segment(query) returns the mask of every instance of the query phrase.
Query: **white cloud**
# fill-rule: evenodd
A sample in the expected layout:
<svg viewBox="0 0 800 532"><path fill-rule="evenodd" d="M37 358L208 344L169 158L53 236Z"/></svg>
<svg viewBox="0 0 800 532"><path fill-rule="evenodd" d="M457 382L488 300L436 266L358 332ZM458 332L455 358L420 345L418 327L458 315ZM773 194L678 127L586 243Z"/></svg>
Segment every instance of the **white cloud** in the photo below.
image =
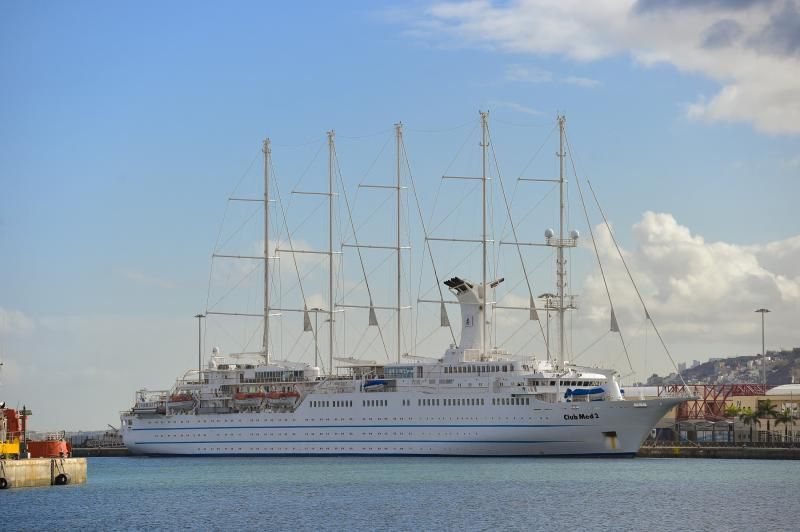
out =
<svg viewBox="0 0 800 532"><path fill-rule="evenodd" d="M535 67L525 66L517 64L507 66L504 77L505 81L522 82L534 84L549 83L554 81L589 88L595 87L600 85L600 81L590 78L575 76L567 76L556 80L551 72Z"/></svg>
<svg viewBox="0 0 800 532"><path fill-rule="evenodd" d="M753 310L765 306L773 310L773 344L790 346L794 341L793 328L800 316L800 236L759 246L744 246L722 242L709 242L679 224L671 214L647 212L634 227L634 246L623 253L642 292L650 313L661 330L679 343L692 343L706 350L705 356L720 354L730 344L746 345L754 339L760 322L753 317ZM622 268L615 249L604 227L597 227L596 232L620 323L641 324L644 312ZM584 303L590 316L598 323L605 323L608 315L608 304L599 272L594 272L586 279Z"/></svg>
<svg viewBox="0 0 800 532"><path fill-rule="evenodd" d="M506 81L521 81L531 83L542 83L552 81L552 75L550 72L533 67L527 67L519 65L509 65L506 70L505 77Z"/></svg>
<svg viewBox="0 0 800 532"><path fill-rule="evenodd" d="M588 88L596 87L600 85L600 81L594 79L574 76L569 76L564 78L564 82L570 84Z"/></svg>
<svg viewBox="0 0 800 532"><path fill-rule="evenodd" d="M776 133L800 133L800 8L796 1L776 2L654 2L629 0L588 2L577 0L519 0L498 4L485 0L466 1L432 3L416 25L416 35L431 40L485 47L513 54L560 55L579 61L591 61L626 53L643 65L668 63L685 72L698 73L718 82L721 86L716 93L704 96L686 106L687 117L707 121L747 122L762 131ZM525 79L526 70L511 71L512 78ZM541 82L542 73L531 72L531 80Z"/></svg>
<svg viewBox="0 0 800 532"><path fill-rule="evenodd" d="M11 310L0 307L0 335L5 336L17 335L22 336L30 334L35 328L35 321L22 312L17 310Z"/></svg>
<svg viewBox="0 0 800 532"><path fill-rule="evenodd" d="M139 271L126 269L120 271L121 275L125 278L137 284L148 287L152 287L162 289L173 289L177 286L174 282L149 275Z"/></svg>
<svg viewBox="0 0 800 532"><path fill-rule="evenodd" d="M538 116L544 113L536 109L514 102L493 100L489 102L490 106L497 107L504 107L520 113L531 115Z"/></svg>

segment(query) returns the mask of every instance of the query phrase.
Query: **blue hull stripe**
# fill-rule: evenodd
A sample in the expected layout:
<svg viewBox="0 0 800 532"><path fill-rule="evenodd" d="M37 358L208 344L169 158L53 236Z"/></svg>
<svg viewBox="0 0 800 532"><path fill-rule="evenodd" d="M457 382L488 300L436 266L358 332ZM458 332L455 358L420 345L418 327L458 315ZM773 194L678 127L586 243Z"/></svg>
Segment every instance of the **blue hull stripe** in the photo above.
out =
<svg viewBox="0 0 800 532"><path fill-rule="evenodd" d="M181 444L324 444L328 443L343 444L373 444L377 445L391 443L418 443L429 444L433 443L440 444L464 443L477 444L532 444L555 443L580 443L576 441L564 440L458 440L232 440L202 441L165 441L137 442L136 445Z"/></svg>
<svg viewBox="0 0 800 532"><path fill-rule="evenodd" d="M373 452L349 452L345 453L339 452L322 453L316 452L303 453L295 452L279 452L269 453L243 451L239 453L206 453L176 454L151 453L135 455L141 457L194 458L211 457L220 458L227 457L231 458L284 457L355 457L361 456L382 458L391 457L426 457L473 458L477 459L488 458L496 459L541 458L545 459L554 458L611 458L615 459L632 458L636 456L636 452L600 453L563 454L499 455L467 455L427 453L413 453L415 454L384 452L377 454Z"/></svg>

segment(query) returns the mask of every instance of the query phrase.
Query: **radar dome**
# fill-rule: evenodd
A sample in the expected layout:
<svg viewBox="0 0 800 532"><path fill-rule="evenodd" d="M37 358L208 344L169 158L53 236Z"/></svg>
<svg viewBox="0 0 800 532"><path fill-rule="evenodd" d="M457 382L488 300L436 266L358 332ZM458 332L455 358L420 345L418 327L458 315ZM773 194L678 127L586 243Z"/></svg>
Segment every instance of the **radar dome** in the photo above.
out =
<svg viewBox="0 0 800 532"><path fill-rule="evenodd" d="M576 240L579 238L580 234L578 231L573 229L570 233L571 238L575 240Z"/></svg>
<svg viewBox="0 0 800 532"><path fill-rule="evenodd" d="M216 346L212 348L212 355L216 356L218 355L220 351L219 347Z"/></svg>
<svg viewBox="0 0 800 532"><path fill-rule="evenodd" d="M547 239L551 238L554 236L554 232L552 229L548 228L545 232L544 234Z"/></svg>

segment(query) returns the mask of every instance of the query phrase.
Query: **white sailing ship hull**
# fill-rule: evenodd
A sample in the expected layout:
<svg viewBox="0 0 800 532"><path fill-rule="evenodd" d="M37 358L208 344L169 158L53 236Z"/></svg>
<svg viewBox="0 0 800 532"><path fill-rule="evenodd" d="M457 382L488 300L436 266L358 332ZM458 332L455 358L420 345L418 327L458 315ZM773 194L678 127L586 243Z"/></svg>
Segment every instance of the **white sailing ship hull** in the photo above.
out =
<svg viewBox="0 0 800 532"><path fill-rule="evenodd" d="M130 424L123 424L123 438L128 449L135 454L158 455L442 455L479 456L633 455L659 419L683 399L668 398L645 401L606 401L575 403L548 403L531 400L530 405L476 406L416 406L418 396L382 399L390 394L378 394L387 406L362 407L363 394L338 394L325 396L311 396L293 413L274 412L130 417ZM306 406L310 399L319 400L349 406L313 408Z"/></svg>

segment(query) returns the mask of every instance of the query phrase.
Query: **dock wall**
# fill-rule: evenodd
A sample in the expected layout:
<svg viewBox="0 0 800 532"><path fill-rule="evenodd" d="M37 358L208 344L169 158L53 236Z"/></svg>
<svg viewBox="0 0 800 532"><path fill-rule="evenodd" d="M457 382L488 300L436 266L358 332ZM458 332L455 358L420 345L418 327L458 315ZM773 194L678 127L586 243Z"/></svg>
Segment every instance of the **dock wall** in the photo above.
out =
<svg viewBox="0 0 800 532"><path fill-rule="evenodd" d="M69 484L85 484L87 477L87 463L85 458L40 458L36 459L10 460L0 460L0 478L5 480L9 488L46 486L57 485L64 480L59 475L67 475Z"/></svg>
<svg viewBox="0 0 800 532"><path fill-rule="evenodd" d="M722 447L704 446L700 447L680 446L651 446L639 448L637 457L652 458L710 458L733 459L767 459L796 460L800 459L800 448L795 447L791 448L749 447L740 446Z"/></svg>

